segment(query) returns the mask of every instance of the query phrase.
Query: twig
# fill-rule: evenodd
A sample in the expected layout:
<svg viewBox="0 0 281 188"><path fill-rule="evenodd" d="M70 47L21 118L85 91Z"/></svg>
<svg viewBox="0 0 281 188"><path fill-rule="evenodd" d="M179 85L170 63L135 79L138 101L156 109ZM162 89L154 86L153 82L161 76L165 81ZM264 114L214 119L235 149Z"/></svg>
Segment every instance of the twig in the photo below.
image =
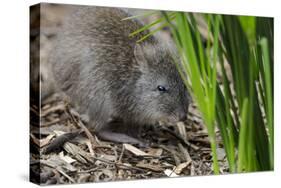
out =
<svg viewBox="0 0 281 188"><path fill-rule="evenodd" d="M124 145L122 145L122 148L121 153L118 160L118 164L119 162L120 164L123 157L125 148L124 149Z"/></svg>
<svg viewBox="0 0 281 188"><path fill-rule="evenodd" d="M73 139L79 135L81 134L82 130L76 130L76 131L68 133L66 133L58 137L45 148L45 150L43 150L43 154L47 154L61 147L67 142Z"/></svg>
<svg viewBox="0 0 281 188"><path fill-rule="evenodd" d="M57 105L48 109L43 112L40 113L40 117L44 117L48 115L53 112L61 110L62 112L65 108L64 104L60 104L58 105Z"/></svg>
<svg viewBox="0 0 281 188"><path fill-rule="evenodd" d="M85 133L89 139L93 149L96 149L94 148L98 145L94 138L92 134L88 129L81 121L80 119L77 121L71 112L68 103L66 106L66 110L70 116L73 122L81 128Z"/></svg>
<svg viewBox="0 0 281 188"><path fill-rule="evenodd" d="M44 123L40 123L40 127L45 127L58 123L66 120L66 118L60 119L62 118L58 118L53 121Z"/></svg>
<svg viewBox="0 0 281 188"><path fill-rule="evenodd" d="M58 167L56 167L48 163L43 160L39 160L41 161L39 163L47 166L52 168L56 170L68 179L69 179L69 181L73 182L71 183L76 183L74 179L67 175L63 170Z"/></svg>
<svg viewBox="0 0 281 188"><path fill-rule="evenodd" d="M192 161L192 160L188 151L187 152L187 148L186 150L180 142L179 145L178 143L179 148L185 157L185 159L187 162Z"/></svg>
<svg viewBox="0 0 281 188"><path fill-rule="evenodd" d="M176 152L175 151L170 149L163 145L160 145L159 147L167 151L172 154L173 157L175 162L176 166L180 164L181 163L179 157L178 157Z"/></svg>
<svg viewBox="0 0 281 188"><path fill-rule="evenodd" d="M89 173L97 171L99 168L100 167L98 167L91 169L77 172L74 173L80 173L78 174L83 173Z"/></svg>
<svg viewBox="0 0 281 188"><path fill-rule="evenodd" d="M144 171L146 170L136 167L132 166L128 166L122 163L108 161L108 160L93 156L94 159L97 160L110 164L117 166L120 168L121 167L125 167L127 169L131 169L140 171Z"/></svg>
<svg viewBox="0 0 281 188"><path fill-rule="evenodd" d="M198 150L199 148L199 147L182 138L181 136L177 134L173 131L169 129L166 127L161 126L161 130L162 129L165 131L169 133L173 136L180 140L181 142L190 147L194 149L194 150Z"/></svg>

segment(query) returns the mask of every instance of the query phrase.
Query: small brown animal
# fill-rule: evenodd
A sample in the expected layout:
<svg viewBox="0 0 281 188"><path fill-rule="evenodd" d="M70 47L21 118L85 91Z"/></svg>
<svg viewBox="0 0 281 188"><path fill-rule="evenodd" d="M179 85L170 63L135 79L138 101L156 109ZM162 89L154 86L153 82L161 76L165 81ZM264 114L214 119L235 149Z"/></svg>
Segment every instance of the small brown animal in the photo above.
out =
<svg viewBox="0 0 281 188"><path fill-rule="evenodd" d="M89 7L79 6L76 13L66 20L56 42L56 46L51 54L50 62L52 63L55 80L59 88L69 96L72 101L77 104L79 113L88 114L89 120L88 125L101 139L124 143L143 144L137 137L138 131L141 126L147 124L151 125L155 124L159 121L174 123L178 121L185 120L187 114L189 101L189 94L179 74L173 61L177 55L172 47L162 42L156 37L152 36L140 43L135 42L147 33L147 30L134 37L128 35L144 26L138 19L126 20L121 20L131 16L127 11L116 8Z"/></svg>

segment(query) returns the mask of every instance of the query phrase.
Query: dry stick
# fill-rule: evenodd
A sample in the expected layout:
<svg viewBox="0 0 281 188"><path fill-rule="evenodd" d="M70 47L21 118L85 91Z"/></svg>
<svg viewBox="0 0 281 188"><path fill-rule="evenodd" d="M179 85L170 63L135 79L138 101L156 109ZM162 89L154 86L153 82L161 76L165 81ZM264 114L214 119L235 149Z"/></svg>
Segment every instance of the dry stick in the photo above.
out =
<svg viewBox="0 0 281 188"><path fill-rule="evenodd" d="M30 136L32 139L32 140L36 145L40 147L40 142L31 132Z"/></svg>
<svg viewBox="0 0 281 188"><path fill-rule="evenodd" d="M43 112L41 112L40 117L44 117L50 114L51 113L55 112L59 110L63 111L65 108L63 104L58 104L60 105L57 105L48 109Z"/></svg>
<svg viewBox="0 0 281 188"><path fill-rule="evenodd" d="M31 125L43 127L47 127L54 124L67 120L67 118L61 118L63 119L59 118L56 118L56 119L50 122L40 123L42 122L37 123L39 122L31 122Z"/></svg>
<svg viewBox="0 0 281 188"><path fill-rule="evenodd" d="M210 141L206 139L202 138L194 138L193 141L195 142L199 142L206 145L210 146ZM218 139L217 143L220 147L221 146L223 145L222 141L219 141ZM199 135L198 137L200 137Z"/></svg>
<svg viewBox="0 0 281 188"><path fill-rule="evenodd" d="M71 114L69 106L67 103L66 108L66 109L72 120L75 124L83 130L89 139L93 149L96 149L94 148L98 145L94 138L92 134L88 129L80 120L78 121L74 118L72 112Z"/></svg>
<svg viewBox="0 0 281 188"><path fill-rule="evenodd" d="M72 120L77 126L83 130L89 139L90 141L90 143L93 149L94 150L98 148L107 148L111 149L114 153L116 157L116 159L118 155L116 150L112 147L108 146L102 146L98 144L94 138L94 137L87 127L84 124L80 119L77 121L71 112L69 108L69 106L67 103L67 108L66 108L68 113L69 113Z"/></svg>
<svg viewBox="0 0 281 188"><path fill-rule="evenodd" d="M116 148L112 147L111 148L113 151L115 156L116 162L118 158L118 151L117 153Z"/></svg>
<svg viewBox="0 0 281 188"><path fill-rule="evenodd" d="M193 163L194 162L191 162L190 173L191 176L194 176L195 174L195 169Z"/></svg>
<svg viewBox="0 0 281 188"><path fill-rule="evenodd" d="M123 144L122 147L121 153L118 160L118 164L119 162L120 164L123 157L125 148Z"/></svg>
<svg viewBox="0 0 281 188"><path fill-rule="evenodd" d="M88 148L91 155L95 155L94 151L92 147L92 144L89 142L91 141L87 142L86 143L86 144Z"/></svg>
<svg viewBox="0 0 281 188"><path fill-rule="evenodd" d="M192 158L190 156L189 151L188 153L187 149L184 148L182 144L178 143L180 144L178 144L179 148L184 155L187 162L190 162L191 167L190 168L190 174L193 175L194 175L194 167Z"/></svg>
<svg viewBox="0 0 281 188"><path fill-rule="evenodd" d="M66 118L61 119L59 118L58 118L53 121L44 123L40 123L40 127L45 127L58 123L66 120Z"/></svg>
<svg viewBox="0 0 281 188"><path fill-rule="evenodd" d="M56 170L68 179L73 183L76 183L74 179L67 175L63 170L59 168L49 164L44 161L40 160L40 162L39 163L52 168Z"/></svg>
<svg viewBox="0 0 281 188"><path fill-rule="evenodd" d="M47 154L53 151L54 151L65 144L67 142L70 140L74 139L76 137L82 133L82 130L76 130L76 131L68 133L62 134L64 135L59 136L53 141L43 150L43 154Z"/></svg>
<svg viewBox="0 0 281 188"><path fill-rule="evenodd" d="M163 145L160 145L159 147L167 151L172 154L173 157L176 165L177 166L181 163L179 158L174 150L172 150L167 147Z"/></svg>
<svg viewBox="0 0 281 188"><path fill-rule="evenodd" d="M125 167L126 169L130 169L142 171L146 171L144 169L136 167L130 166L125 165L121 163L108 161L108 160L93 156L92 157L96 160L97 160L110 164L117 166L120 168L121 167Z"/></svg>
<svg viewBox="0 0 281 188"><path fill-rule="evenodd" d="M54 103L59 103L64 100L64 97L62 95L64 94L55 93L57 94L54 94L46 98L42 101L41 106L50 105L52 105Z"/></svg>
<svg viewBox="0 0 281 188"><path fill-rule="evenodd" d="M183 154L185 158L186 162L192 161L192 160L187 150L187 148L186 150L180 142L179 145L178 143L179 148Z"/></svg>
<svg viewBox="0 0 281 188"><path fill-rule="evenodd" d="M203 118L199 115L193 112L189 112L190 117L191 116L194 116L200 119L201 119Z"/></svg>
<svg viewBox="0 0 281 188"><path fill-rule="evenodd" d="M80 162L84 164L85 164L89 163L87 162L94 163L94 161L91 154L87 152L86 152L80 148L81 147L75 145L75 144L70 143L66 143L65 145L64 143L64 149Z"/></svg>
<svg viewBox="0 0 281 188"><path fill-rule="evenodd" d="M98 167L91 169L77 172L74 173L80 173L78 174L83 173L89 173L97 171L99 168L100 167Z"/></svg>
<svg viewBox="0 0 281 188"><path fill-rule="evenodd" d="M173 136L180 140L181 142L190 147L194 149L194 150L198 150L200 148L195 145L184 139L173 131L165 127L160 127L165 131L166 131L172 135Z"/></svg>

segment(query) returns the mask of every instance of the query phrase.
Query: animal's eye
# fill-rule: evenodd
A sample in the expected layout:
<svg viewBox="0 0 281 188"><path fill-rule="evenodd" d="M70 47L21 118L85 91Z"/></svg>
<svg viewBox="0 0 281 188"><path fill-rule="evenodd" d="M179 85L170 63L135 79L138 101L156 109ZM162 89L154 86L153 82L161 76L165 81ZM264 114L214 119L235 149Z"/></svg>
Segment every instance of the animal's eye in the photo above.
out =
<svg viewBox="0 0 281 188"><path fill-rule="evenodd" d="M167 91L166 87L162 86L163 85L159 85L158 84L157 89L162 92L166 92Z"/></svg>

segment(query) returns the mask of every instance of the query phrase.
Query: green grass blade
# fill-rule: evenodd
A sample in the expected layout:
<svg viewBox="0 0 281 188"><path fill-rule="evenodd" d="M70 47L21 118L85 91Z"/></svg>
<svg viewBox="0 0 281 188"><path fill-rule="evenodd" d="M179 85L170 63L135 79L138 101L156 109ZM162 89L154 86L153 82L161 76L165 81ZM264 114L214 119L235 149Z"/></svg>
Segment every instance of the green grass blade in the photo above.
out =
<svg viewBox="0 0 281 188"><path fill-rule="evenodd" d="M270 158L270 165L271 169L273 169L273 165L274 157L273 152L274 147L273 132L273 99L272 86L271 73L270 60L268 51L269 51L268 43L266 39L264 38L262 38L260 42L261 47L263 56L263 67L265 78L264 76L265 86L265 92L266 100L265 102L266 116L269 133L269 146L270 152L269 150Z"/></svg>
<svg viewBox="0 0 281 188"><path fill-rule="evenodd" d="M245 99L243 102L241 116L241 123L239 135L239 141L238 158L238 172L242 172L245 167L246 166L248 161L246 161L245 155L247 148L247 122L248 116L247 118L248 106L248 99Z"/></svg>

